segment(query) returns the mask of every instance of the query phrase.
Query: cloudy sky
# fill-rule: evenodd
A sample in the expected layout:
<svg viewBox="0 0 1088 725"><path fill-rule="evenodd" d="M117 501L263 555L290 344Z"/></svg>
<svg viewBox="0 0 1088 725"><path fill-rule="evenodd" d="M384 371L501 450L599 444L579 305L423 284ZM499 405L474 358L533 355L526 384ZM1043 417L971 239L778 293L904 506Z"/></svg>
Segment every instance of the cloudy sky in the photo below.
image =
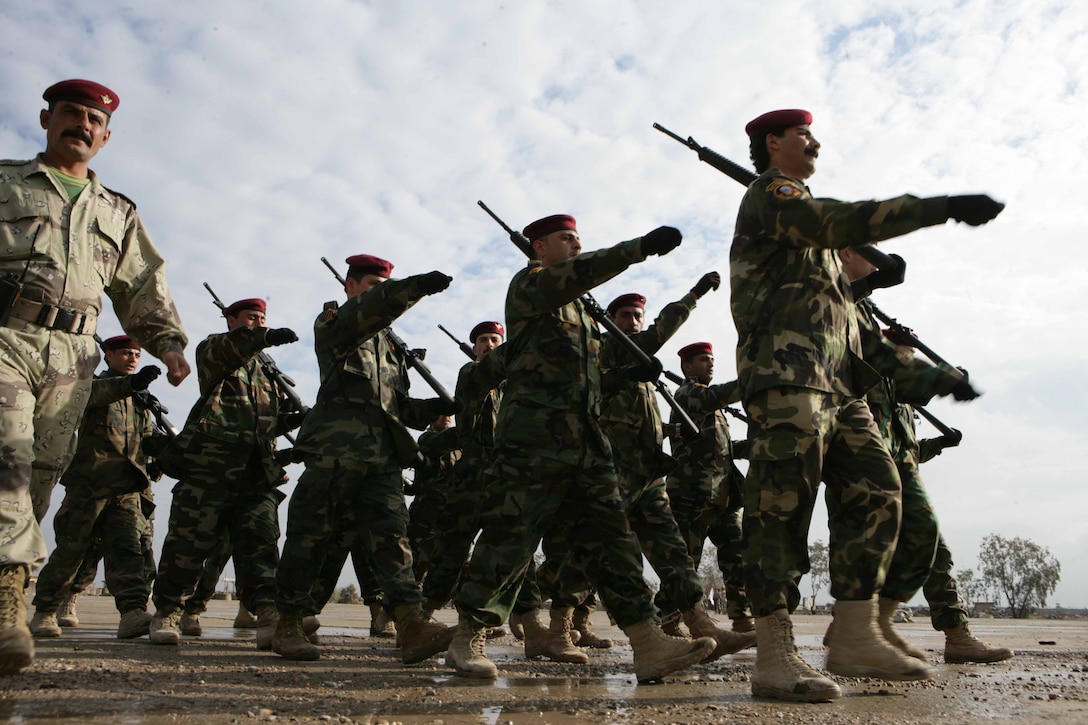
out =
<svg viewBox="0 0 1088 725"><path fill-rule="evenodd" d="M502 318L505 287L523 259L475 202L481 198L516 228L548 213L574 214L587 249L605 246L668 223L685 231L681 248L635 267L595 292L603 303L628 290L646 293L652 311L682 295L708 269L727 271L728 248L742 187L697 160L695 154L651 128L655 121L745 163L744 123L764 111L786 107L810 108L822 148L813 194L849 200L987 192L1009 205L996 221L980 229L947 224L883 244L908 260L908 282L874 298L948 360L968 368L983 397L969 405L937 400L930 410L965 434L963 444L923 468L958 568L974 568L980 539L990 533L1031 538L1062 562L1062 581L1050 604L1088 607L1088 474L1080 461L1088 447L1085 254L1079 246L1085 212L1075 198L1088 170L1085 132L1088 6L1054 0L920 0L910 3L834 0L711 3L610 0L602 2L264 2L18 3L0 0L5 39L0 74L0 155L28 159L44 146L38 116L44 87L70 76L96 79L120 94L111 141L92 164L104 183L132 197L167 260L171 286L193 343L223 325L200 283L209 282L225 300L261 295L270 302L269 324L296 328L303 341L274 353L309 402L317 393L311 324L323 301L342 295L320 260L365 252L389 258L400 276L439 269L456 278L442 297L424 300L396 325L411 345L428 348L428 364L451 389L463 356L436 327L440 322L463 337L478 320ZM724 290L707 297L660 357L675 369L677 348L696 339L715 343L720 381L733 376L734 331ZM195 375L175 391L163 381L153 387L181 423L197 395ZM170 483L158 484L158 539L165 531ZM828 540L822 509L811 536ZM101 333L120 332L107 314ZM417 378L415 395L431 396Z"/></svg>

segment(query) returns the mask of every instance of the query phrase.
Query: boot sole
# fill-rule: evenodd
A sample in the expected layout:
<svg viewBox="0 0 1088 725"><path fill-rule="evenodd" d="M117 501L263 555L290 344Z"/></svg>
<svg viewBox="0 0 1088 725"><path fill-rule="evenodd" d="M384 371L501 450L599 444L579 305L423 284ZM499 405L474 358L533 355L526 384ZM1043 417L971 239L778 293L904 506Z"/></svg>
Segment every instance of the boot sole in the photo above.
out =
<svg viewBox="0 0 1088 725"><path fill-rule="evenodd" d="M153 635L149 635L149 641L153 644L157 645L178 646L180 638L176 636L164 637L156 637Z"/></svg>
<svg viewBox="0 0 1088 725"><path fill-rule="evenodd" d="M704 647L693 651L685 655L668 660L656 664L651 672L641 674L636 672L637 681L642 684L658 680L671 673L700 662L707 657L713 648L708 649Z"/></svg>
<svg viewBox="0 0 1088 725"><path fill-rule="evenodd" d="M0 676L12 675L17 673L33 664L34 660L33 652L27 653L3 653L0 657Z"/></svg>
<svg viewBox="0 0 1088 725"><path fill-rule="evenodd" d="M149 634L148 629L142 629L144 630L117 632L117 639L125 640L128 639L136 639Z"/></svg>
<svg viewBox="0 0 1088 725"><path fill-rule="evenodd" d="M945 656L944 661L947 664L987 664L1007 661L1016 655L1013 651L1007 654L1003 653L995 656L985 657L951 657Z"/></svg>
<svg viewBox="0 0 1088 725"><path fill-rule="evenodd" d="M276 650L273 646L272 650L277 654L286 659L294 661L317 661L320 657L320 652L308 652L286 653Z"/></svg>
<svg viewBox="0 0 1088 725"><path fill-rule="evenodd" d="M934 671L928 668L917 672L898 672L885 670L880 668L861 665L836 664L828 662L826 668L830 672L837 675L851 677L867 677L891 681L914 681L933 680L935 675Z"/></svg>
<svg viewBox="0 0 1088 725"><path fill-rule="evenodd" d="M63 635L60 629L54 630L40 630L32 633L32 637L39 639L46 639L59 638Z"/></svg>
<svg viewBox="0 0 1088 725"><path fill-rule="evenodd" d="M753 697L799 702L827 702L841 698L842 694L840 688L806 691L808 692L799 692L787 691L753 682L751 688Z"/></svg>

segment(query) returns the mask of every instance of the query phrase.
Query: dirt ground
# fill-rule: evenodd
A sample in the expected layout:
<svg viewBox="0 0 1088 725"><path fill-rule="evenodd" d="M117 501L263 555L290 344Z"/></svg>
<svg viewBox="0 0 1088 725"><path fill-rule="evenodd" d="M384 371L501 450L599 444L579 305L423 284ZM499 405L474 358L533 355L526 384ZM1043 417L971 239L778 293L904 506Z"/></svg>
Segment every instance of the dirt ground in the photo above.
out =
<svg viewBox="0 0 1088 725"><path fill-rule="evenodd" d="M591 652L591 664L582 666L525 660L520 645L509 635L489 642L488 651L501 670L495 683L455 678L440 657L418 666L402 666L391 640L368 638L369 612L361 605L330 605L322 615L322 657L317 662L297 663L254 649L254 631L232 629L236 603L216 600L203 618L204 637L184 638L179 647L151 646L146 639L119 642L114 636L117 617L111 597L83 597L78 604L81 625L52 640L38 640L36 665L16 676L0 678L0 720L27 725L47 723L237 723L264 722L471 725L605 723L639 724L768 723L877 723L881 725L1001 722L1024 723L1088 723L1088 620L974 620L972 630L982 638L1017 649L1015 659L994 665L943 665L943 638L921 619L899 626L907 637L930 651L940 673L936 682L900 684L837 677L845 697L830 704L792 704L751 699L748 680L755 653L746 652L675 674L663 684L637 686L631 670L631 651L622 634L600 613L593 615L595 628L617 641L612 650ZM824 661L820 639L829 617L796 615L797 640L805 659L818 666ZM456 614L444 609L439 619L452 624Z"/></svg>

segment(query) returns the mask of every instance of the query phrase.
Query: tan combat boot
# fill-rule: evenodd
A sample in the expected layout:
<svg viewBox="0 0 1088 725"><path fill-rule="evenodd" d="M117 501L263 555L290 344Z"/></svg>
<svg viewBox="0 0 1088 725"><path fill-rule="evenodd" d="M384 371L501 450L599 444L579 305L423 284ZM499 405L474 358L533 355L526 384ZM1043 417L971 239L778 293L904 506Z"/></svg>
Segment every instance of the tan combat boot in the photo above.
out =
<svg viewBox="0 0 1088 725"><path fill-rule="evenodd" d="M36 610L30 623L30 631L35 638L61 638L62 632L57 620L55 612L48 612L40 610Z"/></svg>
<svg viewBox="0 0 1088 725"><path fill-rule="evenodd" d="M820 674L801 657L795 645L792 629L792 622L786 609L780 609L767 616L756 618L754 624L757 635L756 662L750 679L752 695L757 697L799 702L826 702L841 697L841 690L834 682Z"/></svg>
<svg viewBox="0 0 1088 725"><path fill-rule="evenodd" d="M681 620L681 614L678 610L659 619L659 625L662 631L668 636L686 639L692 638L682 625Z"/></svg>
<svg viewBox="0 0 1088 725"><path fill-rule="evenodd" d="M945 630L946 640L944 656L945 662L949 664L976 663L992 663L1008 660L1014 656L1014 650L1007 648L993 646L972 636L966 622Z"/></svg>
<svg viewBox="0 0 1088 725"><path fill-rule="evenodd" d="M233 623L233 628L246 629L255 629L257 626L257 617L252 613L247 610L242 602L239 602L237 613Z"/></svg>
<svg viewBox="0 0 1088 725"><path fill-rule="evenodd" d="M397 631L393 621L386 612L381 602L369 605L371 616L370 636L378 638L392 638L397 636Z"/></svg>
<svg viewBox="0 0 1088 725"><path fill-rule="evenodd" d="M665 634L652 618L628 626L623 630L628 637L633 650L636 679L641 683L658 680L670 673L682 669L705 659L715 648L716 642L710 638L689 639L673 637Z"/></svg>
<svg viewBox="0 0 1088 725"><path fill-rule="evenodd" d="M732 654L755 644L757 635L753 632L745 633L739 633L720 628L710 615L706 611L703 605L699 603L692 609L682 612L684 622L693 637L710 637L717 643L715 649L703 662L708 662L728 654Z"/></svg>
<svg viewBox="0 0 1088 725"><path fill-rule="evenodd" d="M169 645L177 645L180 640L179 622L181 614L179 610L166 611L162 610L157 610L152 619L149 626L149 639L152 644Z"/></svg>
<svg viewBox="0 0 1088 725"><path fill-rule="evenodd" d="M315 615L309 615L302 618L302 630L306 638L311 644L318 645L320 642L320 637L317 633L320 628L320 622Z"/></svg>
<svg viewBox="0 0 1088 725"><path fill-rule="evenodd" d="M576 664L586 664L589 660L588 656L572 644L570 636L573 608L551 608L549 628L543 627L538 617L539 610L533 610L522 615L522 619L525 631L524 647L526 659L542 656L553 661Z"/></svg>
<svg viewBox="0 0 1088 725"><path fill-rule="evenodd" d="M79 627L79 620L76 611L76 603L79 593L69 591L61 600L58 605L57 612L57 621L59 626L63 628Z"/></svg>
<svg viewBox="0 0 1088 725"><path fill-rule="evenodd" d="M522 620L523 615L516 613L511 613L509 620L509 624L510 630L516 640L523 641L525 636Z"/></svg>
<svg viewBox="0 0 1088 725"><path fill-rule="evenodd" d="M257 611L256 646L258 650L271 650L279 618L278 612L274 604L267 603L257 605Z"/></svg>
<svg viewBox="0 0 1088 725"><path fill-rule="evenodd" d="M320 653L319 649L307 639L302 623L303 619L301 613L295 612L293 613L278 613L274 634L272 640L272 650L286 659L302 661L311 661L319 659Z"/></svg>
<svg viewBox="0 0 1088 725"><path fill-rule="evenodd" d="M131 639L140 637L149 634L150 624L152 620L152 615L145 610L131 610L121 614L116 635L118 639Z"/></svg>
<svg viewBox="0 0 1088 725"><path fill-rule="evenodd" d="M935 673L931 667L906 655L885 640L878 625L878 606L876 600L848 601L839 600L835 605L835 626L830 634L826 668L834 674L856 677L873 677L892 681L922 680L933 679Z"/></svg>
<svg viewBox="0 0 1088 725"><path fill-rule="evenodd" d="M202 626L199 613L194 613L184 612L181 616L179 622L180 633L185 636L202 637Z"/></svg>
<svg viewBox="0 0 1088 725"><path fill-rule="evenodd" d="M453 633L453 628L449 628L429 617L424 616L419 603L398 605L394 610L398 641L401 648L402 662L406 664L418 663L444 651L449 648Z"/></svg>
<svg viewBox="0 0 1088 725"><path fill-rule="evenodd" d="M0 676L14 674L34 663L34 649L31 634L26 622L26 608L24 596L24 590L29 573L26 565L0 565Z"/></svg>
<svg viewBox="0 0 1088 725"><path fill-rule="evenodd" d="M493 679L497 677L497 669L493 662L486 656L486 626L478 624L462 615L454 632L446 657L446 663L462 676L486 679Z"/></svg>
<svg viewBox="0 0 1088 725"><path fill-rule="evenodd" d="M580 638L574 643L581 647L587 647L597 649L610 649L613 643L610 639L599 636L591 627L589 622L591 611L585 607L575 607L572 623L572 632L577 632Z"/></svg>
<svg viewBox="0 0 1088 725"><path fill-rule="evenodd" d="M894 617L899 605L897 600L880 597L878 606L879 626L884 639L908 656L928 663L929 658L926 652L908 642L897 633L893 625Z"/></svg>

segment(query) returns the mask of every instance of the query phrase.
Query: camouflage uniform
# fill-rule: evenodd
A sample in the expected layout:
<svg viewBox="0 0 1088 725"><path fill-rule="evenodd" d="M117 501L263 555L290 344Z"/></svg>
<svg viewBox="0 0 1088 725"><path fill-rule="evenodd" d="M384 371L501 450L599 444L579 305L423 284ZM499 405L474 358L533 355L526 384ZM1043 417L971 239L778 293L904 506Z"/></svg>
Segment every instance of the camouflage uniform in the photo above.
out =
<svg viewBox="0 0 1088 725"><path fill-rule="evenodd" d="M864 360L851 293L835 249L889 238L948 220L946 197L919 199L908 195L885 201L851 203L812 198L805 185L772 167L750 185L741 203L730 253L732 314L738 333L737 366L741 394L749 415L750 466L745 485L744 523L746 587L756 616L764 617L779 609L793 610L801 600L797 582L808 569L808 531L815 494L822 479L833 492L841 515L830 517L832 593L837 600L868 600L881 588L898 536L901 512L899 476L866 404L859 398L881 378Z"/></svg>
<svg viewBox="0 0 1088 725"><path fill-rule="evenodd" d="M275 576L278 560L279 521L277 509L284 496L276 487L284 482L284 471L276 457L276 438L287 431L285 396L258 359L266 346L269 329L242 327L223 333L212 334L197 346L196 363L201 396L170 450L159 457L167 474L178 473L154 591L154 602L161 615L180 610L184 599L194 593L207 561L220 554L224 536L231 540L241 602L250 613L274 601Z"/></svg>
<svg viewBox="0 0 1088 725"><path fill-rule="evenodd" d="M326 555L342 530L358 529L389 608L421 602L422 596L412 570L413 560L407 536L408 517L402 483L402 467L414 461L419 449L407 426L423 430L440 412L439 402L409 398L406 362L381 331L423 296L416 276L401 280L388 280L342 304L330 303L315 322L315 347L322 380L317 400L300 431L294 450L303 454L306 468L295 489L289 505L287 535L276 580L278 611L289 614L316 615L315 584L325 564Z"/></svg>
<svg viewBox="0 0 1088 725"><path fill-rule="evenodd" d="M142 442L154 432L151 413L133 395L131 376L106 371L92 380L90 400L78 433L76 453L71 466L61 480L67 492L54 520L56 547L39 573L34 604L39 612L54 612L72 585L83 561L89 556L97 563L95 540L101 541L100 553L105 557L105 579L119 612L145 611L150 590L142 536L146 523L141 497L156 473L148 471L152 461L144 451Z"/></svg>
<svg viewBox="0 0 1088 725"><path fill-rule="evenodd" d="M640 238L544 267L536 260L512 279L506 299L506 327L509 335L504 354L507 378L497 422L495 460L490 470L495 488L483 518L484 526L455 600L460 614L479 625L498 626L505 622L542 535L554 529L562 516L571 530L582 531L571 554L591 564L590 574L610 612L623 627L651 619L655 611L641 573L641 550L625 516L610 445L600 426L600 334L578 297L645 258Z"/></svg>
<svg viewBox="0 0 1088 725"><path fill-rule="evenodd" d="M696 566L701 562L705 539L709 536L717 548L719 565L726 585L727 614L733 619L749 616L747 599L743 592L743 574L740 566L741 546L740 515L743 492L743 477L734 464L729 426L721 407L740 399L736 381L715 385L704 385L690 378L675 391L675 400L693 421L701 433L693 440L680 435L672 437L672 454L677 464L667 478L667 493L690 555ZM679 422L674 414L669 422L674 426Z"/></svg>
<svg viewBox="0 0 1088 725"><path fill-rule="evenodd" d="M428 463L417 466L411 488L408 493L414 497L409 510L408 533L414 561L414 570L417 580L422 580L434 558L440 529L445 527L448 517L448 494L455 468L461 456L456 428L450 427L438 432L429 426L418 438L418 444Z"/></svg>
<svg viewBox="0 0 1088 725"><path fill-rule="evenodd" d="M187 341L167 286L162 258L148 236L131 200L103 187L91 171L89 185L72 201L38 156L34 161L0 161L0 274L26 275L22 294L5 326L0 326L0 439L5 451L0 473L0 565L21 564L33 567L45 560L46 551L38 523L47 510L52 488L74 453L74 436L89 398L91 376L101 357L92 338L105 291L124 330L157 357L182 350ZM39 314L57 320L50 325L38 325Z"/></svg>

